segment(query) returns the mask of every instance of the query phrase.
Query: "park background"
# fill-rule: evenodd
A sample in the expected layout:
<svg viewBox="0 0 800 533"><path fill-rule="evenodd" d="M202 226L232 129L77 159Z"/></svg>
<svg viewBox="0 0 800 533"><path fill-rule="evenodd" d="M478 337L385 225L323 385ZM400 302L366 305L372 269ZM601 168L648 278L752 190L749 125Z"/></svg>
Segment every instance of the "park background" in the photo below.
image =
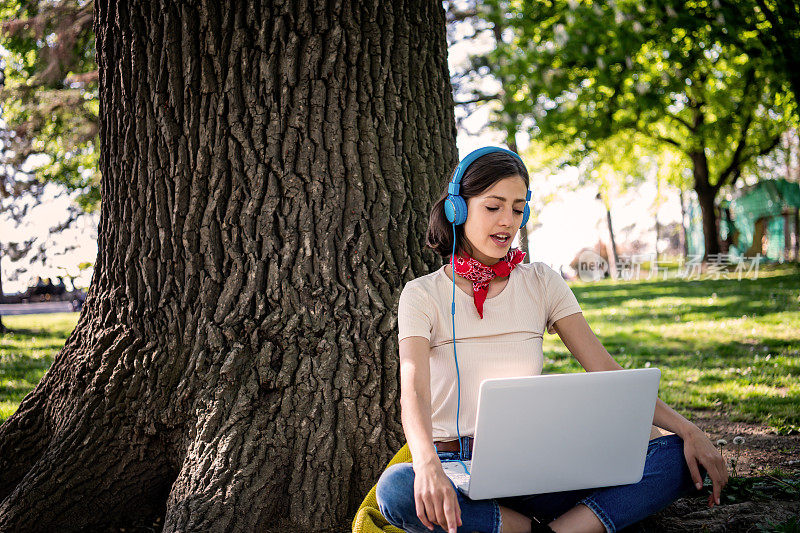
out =
<svg viewBox="0 0 800 533"><path fill-rule="evenodd" d="M797 511L798 455L800 348L797 213L800 206L796 87L800 34L797 7L780 2L625 3L596 4L573 1L560 3L444 2L448 68L458 155L489 143L517 149L532 171L533 218L517 241L534 261L546 262L568 277L591 325L611 354L626 368L658 366L663 370L661 397L714 436L740 476L729 488L727 505L711 512L693 508L699 525L760 523L764 527L790 527L790 514ZM3 8L2 195L0 206L0 287L10 300L31 285L31 276L67 278L70 293L87 289L93 274L100 216L100 86L95 51L93 2L10 3ZM0 420L6 420L41 379L77 323L78 314L2 316L7 332L0 344ZM581 371L557 338L547 337L546 372ZM609 280L580 281L577 256L589 249L608 264ZM352 517L354 497L330 504L338 517ZM119 515L118 522L162 519L159 508L144 518ZM623 269L632 257L642 262L639 277ZM689 278L686 262L703 260L702 269ZM657 529L673 519L668 513L649 526ZM446 171L429 178L435 191ZM758 265L737 276L736 264ZM369 474L352 482L363 490ZM421 239L419 223L409 233ZM301 482L297 492L312 490ZM774 502L765 512L764 498Z"/></svg>

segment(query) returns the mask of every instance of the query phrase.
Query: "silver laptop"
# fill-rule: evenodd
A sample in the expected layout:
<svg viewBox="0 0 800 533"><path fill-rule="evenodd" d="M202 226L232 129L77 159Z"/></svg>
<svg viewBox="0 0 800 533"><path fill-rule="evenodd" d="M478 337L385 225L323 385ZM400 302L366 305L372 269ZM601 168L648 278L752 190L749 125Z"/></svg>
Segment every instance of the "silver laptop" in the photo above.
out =
<svg viewBox="0 0 800 533"><path fill-rule="evenodd" d="M481 499L535 494L636 483L642 478L660 378L660 370L656 368L492 379L483 380L480 387L472 460L464 462L469 472L458 462L443 462L443 469L459 490L472 499Z"/></svg>

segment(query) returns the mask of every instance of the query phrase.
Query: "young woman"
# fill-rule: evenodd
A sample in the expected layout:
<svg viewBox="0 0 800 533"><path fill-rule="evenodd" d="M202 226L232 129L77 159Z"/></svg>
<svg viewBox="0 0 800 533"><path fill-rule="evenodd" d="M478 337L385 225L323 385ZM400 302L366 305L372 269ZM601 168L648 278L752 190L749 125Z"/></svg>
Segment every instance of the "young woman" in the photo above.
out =
<svg viewBox="0 0 800 533"><path fill-rule="evenodd" d="M716 504L729 476L720 454L700 429L658 399L653 424L673 433L665 434L653 426L642 481L631 485L476 501L461 495L443 472L441 461L458 457L460 443L469 458L477 404L477 392L482 379L541 374L543 362L542 341L544 329L558 334L571 353L588 372L621 369L593 333L582 314L576 298L558 273L541 263L522 264L523 252L509 248L523 220L529 181L528 172L517 155L501 148L470 154L462 164L459 193L466 203L466 221L445 213L447 190L431 211L426 243L449 261L435 272L408 282L401 293L398 311L402 425L414 462L394 465L385 471L376 486L379 508L390 523L410 533L430 531L507 533L533 531L612 532L636 522L665 507L694 486L701 489L702 475L708 474L714 484L708 506ZM456 307L455 331L461 387L459 403L453 350L452 297Z"/></svg>

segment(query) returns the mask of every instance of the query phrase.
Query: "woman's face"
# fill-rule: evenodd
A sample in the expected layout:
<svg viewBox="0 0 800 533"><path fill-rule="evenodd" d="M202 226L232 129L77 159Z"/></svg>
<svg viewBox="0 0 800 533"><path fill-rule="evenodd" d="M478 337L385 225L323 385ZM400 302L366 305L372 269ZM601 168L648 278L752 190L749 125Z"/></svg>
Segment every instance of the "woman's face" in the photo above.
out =
<svg viewBox="0 0 800 533"><path fill-rule="evenodd" d="M487 265L493 265L507 254L521 223L527 190L524 180L520 176L516 175L500 180L479 195L467 200L467 218L464 224L464 233L466 240L472 248L472 257Z"/></svg>

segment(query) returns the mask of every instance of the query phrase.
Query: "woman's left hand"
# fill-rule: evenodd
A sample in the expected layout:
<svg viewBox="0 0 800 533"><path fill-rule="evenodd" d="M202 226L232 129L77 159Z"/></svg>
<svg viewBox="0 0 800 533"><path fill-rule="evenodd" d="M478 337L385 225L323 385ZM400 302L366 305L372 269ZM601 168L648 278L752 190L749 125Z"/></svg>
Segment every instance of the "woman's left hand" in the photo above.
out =
<svg viewBox="0 0 800 533"><path fill-rule="evenodd" d="M711 442L703 431L695 426L684 438L684 454L693 480L698 489L702 489L702 480L698 465L703 465L712 482L712 492L709 496L708 504L711 509L715 502L719 506L721 492L728 481L729 475L723 457Z"/></svg>

